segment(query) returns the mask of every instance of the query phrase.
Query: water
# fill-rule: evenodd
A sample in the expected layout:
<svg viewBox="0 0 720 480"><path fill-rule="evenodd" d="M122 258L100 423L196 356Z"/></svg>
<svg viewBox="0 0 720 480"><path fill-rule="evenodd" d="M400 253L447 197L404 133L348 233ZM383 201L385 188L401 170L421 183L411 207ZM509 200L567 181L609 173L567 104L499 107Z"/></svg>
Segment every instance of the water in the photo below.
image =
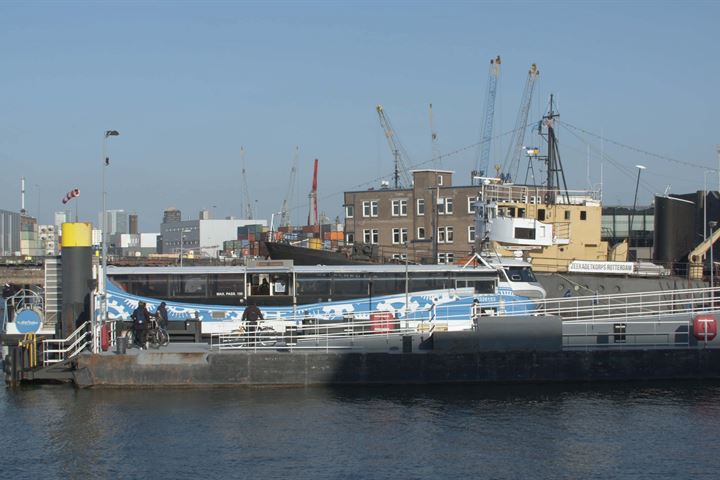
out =
<svg viewBox="0 0 720 480"><path fill-rule="evenodd" d="M717 449L720 438L720 384L680 382L558 386L312 388L304 389L145 390L77 390L65 387L29 387L13 390L0 388L0 471L3 478L281 478L302 479L335 478L351 479L414 478L718 478Z"/></svg>

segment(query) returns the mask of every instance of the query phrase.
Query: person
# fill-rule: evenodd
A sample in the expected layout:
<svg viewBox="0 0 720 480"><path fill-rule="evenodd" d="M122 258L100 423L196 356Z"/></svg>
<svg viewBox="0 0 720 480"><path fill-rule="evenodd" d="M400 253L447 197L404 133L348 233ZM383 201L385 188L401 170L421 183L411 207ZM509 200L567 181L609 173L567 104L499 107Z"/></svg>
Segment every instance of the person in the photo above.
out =
<svg viewBox="0 0 720 480"><path fill-rule="evenodd" d="M254 304L249 304L245 309L242 316L242 321L247 323L248 326L247 331L249 332L253 332L257 331L258 324L259 320L263 320L263 315L260 309Z"/></svg>
<svg viewBox="0 0 720 480"><path fill-rule="evenodd" d="M478 299L474 299L471 308L472 325L473 329L478 329L480 317L482 312Z"/></svg>
<svg viewBox="0 0 720 480"><path fill-rule="evenodd" d="M145 302L140 301L137 308L132 312L131 317L133 320L133 324L135 336L135 343L141 348L145 347L147 327L149 320L149 314Z"/></svg>
<svg viewBox="0 0 720 480"><path fill-rule="evenodd" d="M155 315L156 320L157 319L158 323L161 328L166 330L168 326L168 314L165 301L162 301L156 310Z"/></svg>
<svg viewBox="0 0 720 480"><path fill-rule="evenodd" d="M261 295L269 295L270 293L269 283L266 277L262 281L261 285L259 287L258 294Z"/></svg>

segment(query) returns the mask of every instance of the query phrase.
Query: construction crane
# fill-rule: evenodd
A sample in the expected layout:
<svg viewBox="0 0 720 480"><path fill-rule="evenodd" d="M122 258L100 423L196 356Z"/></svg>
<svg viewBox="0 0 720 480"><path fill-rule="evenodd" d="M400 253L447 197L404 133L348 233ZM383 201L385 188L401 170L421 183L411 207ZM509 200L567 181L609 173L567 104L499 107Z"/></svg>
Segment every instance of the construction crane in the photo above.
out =
<svg viewBox="0 0 720 480"><path fill-rule="evenodd" d="M245 152L244 147L241 146L241 150L240 154L241 158L242 174L242 206L244 209L243 216L248 219L253 219L254 215L252 202L248 187L247 176L245 165Z"/></svg>
<svg viewBox="0 0 720 480"><path fill-rule="evenodd" d="M521 156L523 152L523 146L530 107L534 88L539 72L536 64L532 64L528 74L514 130L512 132L509 149L504 163L505 179L509 180L516 177L518 172Z"/></svg>
<svg viewBox="0 0 720 480"><path fill-rule="evenodd" d="M489 174L490 164L490 156L492 136L494 121L495 103L498 81L500 72L501 59L499 55L494 60L490 59L490 64L488 78L488 85L485 98L485 115L483 119L478 157L477 158L476 172L480 173Z"/></svg>
<svg viewBox="0 0 720 480"><path fill-rule="evenodd" d="M311 191L309 195L309 202L308 223L307 221L308 226L314 225L319 226L318 208L317 201L318 179L318 160L317 157L314 161L314 170Z"/></svg>
<svg viewBox="0 0 720 480"><path fill-rule="evenodd" d="M380 122L388 142L392 154L394 158L394 173L393 175L395 188L402 188L403 185L410 185L411 181L405 164L403 158L408 159L407 153L397 137L390 121L383 109L382 104L376 107Z"/></svg>
<svg viewBox="0 0 720 480"><path fill-rule="evenodd" d="M288 186L287 193L282 205L281 212L280 226L285 227L289 227L291 222L290 220L289 203L293 197L299 154L299 147L296 145Z"/></svg>
<svg viewBox="0 0 720 480"><path fill-rule="evenodd" d="M434 118L432 104L431 102L429 105L429 118L431 135L432 163L435 168L441 168L441 156L438 145L438 136L434 124Z"/></svg>

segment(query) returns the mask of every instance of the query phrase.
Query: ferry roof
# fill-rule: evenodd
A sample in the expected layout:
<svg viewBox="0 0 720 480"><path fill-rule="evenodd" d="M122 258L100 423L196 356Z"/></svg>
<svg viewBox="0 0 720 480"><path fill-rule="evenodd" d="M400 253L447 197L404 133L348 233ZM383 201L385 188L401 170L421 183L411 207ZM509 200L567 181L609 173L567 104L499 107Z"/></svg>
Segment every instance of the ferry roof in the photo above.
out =
<svg viewBox="0 0 720 480"><path fill-rule="evenodd" d="M329 273L333 272L344 273L380 272L397 273L404 273L406 268L404 264L370 264L366 265L337 265L329 266L325 265L305 266L256 267L234 266L185 266L181 267L175 266L168 267L161 266L126 267L108 266L108 275L137 274L195 274L208 273L213 274L249 272L286 272L293 271L297 273ZM411 264L406 266L409 272L476 272L480 274L496 274L495 268L483 266L472 266L464 267L460 265L415 265Z"/></svg>

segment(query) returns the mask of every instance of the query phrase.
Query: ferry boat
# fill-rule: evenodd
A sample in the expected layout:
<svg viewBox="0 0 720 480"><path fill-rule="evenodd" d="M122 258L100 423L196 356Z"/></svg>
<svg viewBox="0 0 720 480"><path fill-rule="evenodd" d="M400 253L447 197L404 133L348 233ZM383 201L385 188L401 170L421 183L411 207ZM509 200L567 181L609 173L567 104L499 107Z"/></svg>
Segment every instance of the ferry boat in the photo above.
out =
<svg viewBox="0 0 720 480"><path fill-rule="evenodd" d="M544 299L547 293L534 277L529 263L509 259L502 268L488 264L477 266L439 265L371 265L297 266L291 261L265 260L254 262L244 267L108 267L107 286L108 319L128 319L140 301L145 301L151 313L164 300L171 320L197 319L201 321L203 334L227 333L241 328L243 311L250 305L257 305L263 314L264 325L276 331L303 328L300 318L310 318L316 321L331 322L347 319L387 321L393 319L412 326L426 320L430 311L442 311L436 318L438 327L452 331L471 328L471 309L482 312L483 306L492 306L492 314L532 312L536 301Z"/></svg>

